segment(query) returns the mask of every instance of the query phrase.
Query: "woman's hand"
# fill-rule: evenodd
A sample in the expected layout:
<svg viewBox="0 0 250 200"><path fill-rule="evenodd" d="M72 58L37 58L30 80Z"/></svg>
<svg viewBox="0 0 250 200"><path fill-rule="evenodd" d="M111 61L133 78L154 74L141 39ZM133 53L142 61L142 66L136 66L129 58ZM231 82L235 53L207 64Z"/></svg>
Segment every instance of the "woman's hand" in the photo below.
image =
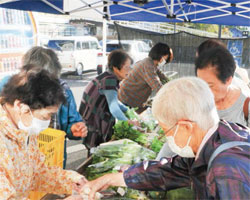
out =
<svg viewBox="0 0 250 200"><path fill-rule="evenodd" d="M81 179L74 183L73 184L73 190L80 194L82 190L82 189L88 182L88 180L83 176Z"/></svg>
<svg viewBox="0 0 250 200"><path fill-rule="evenodd" d="M81 195L72 195L68 197L63 200L84 200Z"/></svg>
<svg viewBox="0 0 250 200"><path fill-rule="evenodd" d="M73 136L78 137L82 137L82 138L87 136L88 131L87 129L87 125L86 127L85 123L81 122L76 122L78 123L73 124L71 128L71 133L72 131Z"/></svg>
<svg viewBox="0 0 250 200"><path fill-rule="evenodd" d="M107 174L95 180L91 181L84 185L84 187L86 187L90 189L89 198L89 200L94 200L95 198L95 194L96 192L104 190L111 186L120 186L125 187L126 185L123 177L123 173L113 173L111 174Z"/></svg>
<svg viewBox="0 0 250 200"><path fill-rule="evenodd" d="M139 127L140 125L139 121L135 120L128 120L128 123L132 125L137 126Z"/></svg>

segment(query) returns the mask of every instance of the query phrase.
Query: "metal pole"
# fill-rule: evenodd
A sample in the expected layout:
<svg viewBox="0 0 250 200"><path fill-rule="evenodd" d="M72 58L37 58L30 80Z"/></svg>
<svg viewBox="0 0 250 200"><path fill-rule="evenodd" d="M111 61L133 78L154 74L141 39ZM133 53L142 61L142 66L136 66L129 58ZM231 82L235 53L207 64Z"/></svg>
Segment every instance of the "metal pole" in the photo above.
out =
<svg viewBox="0 0 250 200"><path fill-rule="evenodd" d="M218 38L221 38L221 35L222 25L219 25Z"/></svg>
<svg viewBox="0 0 250 200"><path fill-rule="evenodd" d="M102 42L103 46L102 50L103 58L102 64L103 68L103 71L105 71L106 57L106 50L107 34L107 22L106 18L103 18L103 33L102 37L103 41Z"/></svg>
<svg viewBox="0 0 250 200"><path fill-rule="evenodd" d="M107 13L108 15L107 8L107 3L106 1L102 2L104 3L103 14L104 12L103 21L103 31L102 40L103 38L102 42L103 46L102 50L103 58L102 62L103 70L104 72L106 68L105 64L107 63L106 60L107 60L106 55L106 51L107 35L107 15L108 17Z"/></svg>

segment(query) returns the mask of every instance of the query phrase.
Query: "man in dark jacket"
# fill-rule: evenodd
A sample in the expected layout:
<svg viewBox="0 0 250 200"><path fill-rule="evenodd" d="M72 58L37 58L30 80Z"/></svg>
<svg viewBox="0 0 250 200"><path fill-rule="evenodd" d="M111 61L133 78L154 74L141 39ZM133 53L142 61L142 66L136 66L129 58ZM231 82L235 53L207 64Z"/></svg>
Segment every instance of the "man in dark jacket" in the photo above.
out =
<svg viewBox="0 0 250 200"><path fill-rule="evenodd" d="M168 144L171 149L176 155L169 159L163 158L159 161L146 161L132 166L123 173L108 174L88 183L86 186L91 188L90 199L93 199L93 193L109 186L126 186L130 188L146 191L158 190L159 191L165 191L185 187L189 187L194 190L196 199L248 199L250 195L249 170L250 157L249 156L249 135L250 129L241 125L227 122L219 119L216 109L213 95L207 84L199 78L190 77L173 80L161 88L154 100L152 108L153 114L166 134ZM220 150L226 145L231 144L236 141L237 146L229 146L219 153L215 155L215 151Z"/></svg>

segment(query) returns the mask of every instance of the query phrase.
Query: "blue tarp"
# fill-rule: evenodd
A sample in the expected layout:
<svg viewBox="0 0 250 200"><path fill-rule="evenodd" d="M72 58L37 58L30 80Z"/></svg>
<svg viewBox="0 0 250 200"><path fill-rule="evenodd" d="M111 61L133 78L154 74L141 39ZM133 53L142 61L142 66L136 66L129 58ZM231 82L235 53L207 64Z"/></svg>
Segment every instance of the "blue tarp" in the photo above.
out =
<svg viewBox="0 0 250 200"><path fill-rule="evenodd" d="M6 3L0 4L0 7L12 9L22 10L29 11L34 11L47 13L56 14L64 14L63 7L63 0L47 0L48 3L46 3L40 0L18 0L14 1L10 0L10 1Z"/></svg>
<svg viewBox="0 0 250 200"><path fill-rule="evenodd" d="M181 22L202 23L226 25L243 26L250 26L250 0L173 0L175 1L167 0L148 0L148 3L141 5L136 4L133 0L130 1L126 0L102 0L46 0L54 6L54 8L50 7L49 4L44 1L38 0L21 0L11 1L7 3L0 4L0 7L43 12L61 14L60 9L70 13L70 10L63 9L64 1L68 1L68 4L79 5L79 12L83 12L92 8L102 10L103 2L108 2L106 4L109 8L107 13L108 19L114 20L135 21L160 22ZM55 9L56 6L58 10Z"/></svg>
<svg viewBox="0 0 250 200"><path fill-rule="evenodd" d="M125 3L124 4L124 0L117 0L117 5L110 6L110 11L111 19L114 20L138 21L159 22L180 22L203 23L214 24L229 25L246 26L250 26L250 1L242 0L188 0L175 0L173 6L173 11L171 16L171 0L165 0L166 3L165 6L161 0L149 1L149 3L142 5L135 4L131 2Z"/></svg>

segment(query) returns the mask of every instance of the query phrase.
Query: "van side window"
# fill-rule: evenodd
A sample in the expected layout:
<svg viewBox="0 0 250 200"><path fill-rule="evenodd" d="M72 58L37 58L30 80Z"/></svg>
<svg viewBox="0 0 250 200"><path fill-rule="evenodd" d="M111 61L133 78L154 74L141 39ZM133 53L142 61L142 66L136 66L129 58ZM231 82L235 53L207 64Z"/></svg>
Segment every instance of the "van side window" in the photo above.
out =
<svg viewBox="0 0 250 200"><path fill-rule="evenodd" d="M91 49L89 47L89 43L87 42L82 42L82 49Z"/></svg>
<svg viewBox="0 0 250 200"><path fill-rule="evenodd" d="M92 49L98 49L98 44L96 42L92 41L90 42L91 48Z"/></svg>
<svg viewBox="0 0 250 200"><path fill-rule="evenodd" d="M77 42L76 47L77 50L81 50L81 43L79 42Z"/></svg>

